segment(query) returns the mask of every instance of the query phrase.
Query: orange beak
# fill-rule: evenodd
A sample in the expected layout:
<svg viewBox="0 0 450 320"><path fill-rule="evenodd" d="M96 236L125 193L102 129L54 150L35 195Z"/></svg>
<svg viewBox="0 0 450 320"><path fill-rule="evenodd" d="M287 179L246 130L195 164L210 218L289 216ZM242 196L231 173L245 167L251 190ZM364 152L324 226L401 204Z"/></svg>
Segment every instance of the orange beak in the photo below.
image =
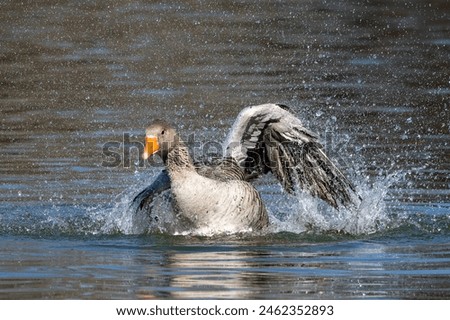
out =
<svg viewBox="0 0 450 320"><path fill-rule="evenodd" d="M159 151L159 145L158 140L156 136L146 136L145 139L145 146L144 150L143 159L146 160L152 155L158 151Z"/></svg>

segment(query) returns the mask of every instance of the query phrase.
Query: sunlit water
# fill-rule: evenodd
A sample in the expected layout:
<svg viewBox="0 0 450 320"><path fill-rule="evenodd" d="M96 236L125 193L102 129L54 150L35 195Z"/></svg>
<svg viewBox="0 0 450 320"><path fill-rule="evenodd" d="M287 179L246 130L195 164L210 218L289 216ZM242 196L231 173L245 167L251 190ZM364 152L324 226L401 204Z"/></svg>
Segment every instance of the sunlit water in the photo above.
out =
<svg viewBox="0 0 450 320"><path fill-rule="evenodd" d="M220 3L183 1L166 3L118 1L86 2L71 1L0 2L0 103L1 111L0 162L0 298L28 299L47 298L290 298L450 298L450 156L449 75L450 47L449 5L447 1L366 2L360 1L245 1ZM268 102L283 102L313 130L319 133L326 151L353 182L363 199L360 209L337 211L304 194L285 195L273 177L267 176L256 183L270 212L271 227L265 232L234 235L170 234L170 211L162 200L158 208L158 224L132 214L128 206L134 195L151 182L161 167L140 163L136 148L128 149L142 141L145 126L154 118L164 118L176 124L187 141L221 143L241 107ZM113 142L117 147L118 163L103 153L104 145ZM211 151L199 148L195 156Z"/></svg>

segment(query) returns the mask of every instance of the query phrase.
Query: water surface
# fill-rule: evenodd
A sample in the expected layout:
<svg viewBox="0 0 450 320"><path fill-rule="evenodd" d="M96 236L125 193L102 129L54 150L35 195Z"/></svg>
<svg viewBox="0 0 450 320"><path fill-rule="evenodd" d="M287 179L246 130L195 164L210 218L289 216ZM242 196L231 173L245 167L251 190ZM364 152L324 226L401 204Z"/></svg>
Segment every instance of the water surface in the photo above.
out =
<svg viewBox="0 0 450 320"><path fill-rule="evenodd" d="M0 299L82 298L91 299L180 298L260 298L311 299L374 298L443 299L450 297L450 161L449 4L445 1L332 1L179 1L169 3L116 1L5 1L0 4L0 107L1 112L0 159ZM285 196L274 179L267 176L256 184L269 208L273 223L269 233L225 236L172 235L135 223L126 208L134 195L151 182L160 167L141 164L134 143L142 141L145 127L155 117L175 122L184 137L203 142L221 142L239 111L246 106L276 101L287 105L313 130L319 133L326 150L352 180L365 201L357 215L351 212L337 212L304 195ZM118 142L119 163L112 164L102 151L105 143Z"/></svg>

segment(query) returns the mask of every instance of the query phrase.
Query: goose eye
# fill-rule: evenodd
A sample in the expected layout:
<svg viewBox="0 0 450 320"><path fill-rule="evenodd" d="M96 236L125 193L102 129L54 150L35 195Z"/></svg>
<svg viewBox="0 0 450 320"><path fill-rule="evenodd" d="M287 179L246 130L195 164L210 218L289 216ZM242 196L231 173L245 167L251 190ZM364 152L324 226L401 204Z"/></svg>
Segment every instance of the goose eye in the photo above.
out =
<svg viewBox="0 0 450 320"><path fill-rule="evenodd" d="M161 134L164 135L165 131L166 130L162 130Z"/></svg>

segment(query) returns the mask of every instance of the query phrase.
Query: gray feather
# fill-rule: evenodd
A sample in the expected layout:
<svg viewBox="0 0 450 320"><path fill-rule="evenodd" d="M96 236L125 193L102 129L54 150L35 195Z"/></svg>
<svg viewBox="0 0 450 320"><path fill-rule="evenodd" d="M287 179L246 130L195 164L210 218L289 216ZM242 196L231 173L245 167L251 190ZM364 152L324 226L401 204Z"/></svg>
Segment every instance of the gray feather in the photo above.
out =
<svg viewBox="0 0 450 320"><path fill-rule="evenodd" d="M227 138L227 155L235 158L245 170L247 175L254 177L263 173L272 172L277 178L287 192L292 192L297 189L303 189L324 200L334 207L348 206L359 201L359 197L351 183L330 160L323 151L316 134L304 127L300 120L293 115L287 107L274 104L268 104L246 108L242 111L237 118Z"/></svg>

